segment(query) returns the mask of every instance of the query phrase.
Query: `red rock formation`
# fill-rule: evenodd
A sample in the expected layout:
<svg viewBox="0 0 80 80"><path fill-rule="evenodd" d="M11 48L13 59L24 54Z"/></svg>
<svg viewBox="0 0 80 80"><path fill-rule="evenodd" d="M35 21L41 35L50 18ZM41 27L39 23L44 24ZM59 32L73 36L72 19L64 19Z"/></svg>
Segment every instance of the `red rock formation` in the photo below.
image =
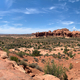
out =
<svg viewBox="0 0 80 80"><path fill-rule="evenodd" d="M7 56L7 53L3 51L0 51L0 80L61 80L55 77L56 76L48 75L36 75L32 73L33 70L32 70L28 67L25 68L25 71L23 67L16 65L18 64L14 61L10 61L6 56ZM38 74L38 71L40 74L40 71L36 70L35 70ZM28 74L31 73L30 75ZM5 57L5 58L4 59L4 57ZM26 72L27 72L27 73L26 74Z"/></svg>
<svg viewBox="0 0 80 80"><path fill-rule="evenodd" d="M42 32L34 33L32 34L36 36L37 37L44 36L48 37L46 36L60 36L64 37L62 36L67 37L80 37L80 31L74 31L72 32L68 30L70 29L62 28L64 29L60 29L54 30L52 33L50 30L47 32Z"/></svg>

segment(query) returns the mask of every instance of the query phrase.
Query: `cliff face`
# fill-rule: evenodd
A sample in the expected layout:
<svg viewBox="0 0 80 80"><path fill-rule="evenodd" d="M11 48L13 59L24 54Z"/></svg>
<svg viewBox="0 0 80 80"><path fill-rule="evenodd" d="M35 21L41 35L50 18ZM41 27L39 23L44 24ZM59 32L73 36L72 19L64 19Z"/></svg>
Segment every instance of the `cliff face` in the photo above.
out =
<svg viewBox="0 0 80 80"><path fill-rule="evenodd" d="M56 36L69 37L80 37L80 31L72 31L72 32L68 30L70 29L65 28L61 29L54 30L52 33L51 31L45 32L37 32L32 34L36 36L37 37L44 36L48 37L46 36Z"/></svg>

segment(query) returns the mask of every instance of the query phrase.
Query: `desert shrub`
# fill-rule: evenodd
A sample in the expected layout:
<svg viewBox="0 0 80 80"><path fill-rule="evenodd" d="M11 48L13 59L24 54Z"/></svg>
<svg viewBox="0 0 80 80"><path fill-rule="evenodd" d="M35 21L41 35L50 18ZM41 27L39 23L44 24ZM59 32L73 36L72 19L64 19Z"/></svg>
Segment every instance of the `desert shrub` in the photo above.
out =
<svg viewBox="0 0 80 80"><path fill-rule="evenodd" d="M68 54L66 53L70 50L69 49L68 50L66 46L63 52L63 53Z"/></svg>
<svg viewBox="0 0 80 80"><path fill-rule="evenodd" d="M38 58L33 57L35 58L33 59L37 62L38 62Z"/></svg>
<svg viewBox="0 0 80 80"><path fill-rule="evenodd" d="M60 55L56 56L59 58L57 59L61 59L61 56Z"/></svg>
<svg viewBox="0 0 80 80"><path fill-rule="evenodd" d="M11 60L18 62L18 58L13 56L11 56L10 59Z"/></svg>
<svg viewBox="0 0 80 80"><path fill-rule="evenodd" d="M55 58L57 58L57 54L53 53L52 56Z"/></svg>
<svg viewBox="0 0 80 80"><path fill-rule="evenodd" d="M43 72L43 69L37 65L35 68L38 69L38 70Z"/></svg>
<svg viewBox="0 0 80 80"><path fill-rule="evenodd" d="M63 48L60 49L63 50Z"/></svg>
<svg viewBox="0 0 80 80"><path fill-rule="evenodd" d="M51 63L54 63L54 60L51 60Z"/></svg>
<svg viewBox="0 0 80 80"><path fill-rule="evenodd" d="M64 69L63 70L62 66L58 66L53 62L51 66L49 62L48 61L47 65L46 65L44 70L45 74L50 74L55 76L59 78L61 79L59 80L68 80L67 77L67 76Z"/></svg>
<svg viewBox="0 0 80 80"><path fill-rule="evenodd" d="M15 48L15 50L20 51L18 48Z"/></svg>
<svg viewBox="0 0 80 80"><path fill-rule="evenodd" d="M29 67L35 68L37 65L37 63L33 63L29 64Z"/></svg>
<svg viewBox="0 0 80 80"><path fill-rule="evenodd" d="M58 51L58 55L61 55L60 51L59 53Z"/></svg>
<svg viewBox="0 0 80 80"><path fill-rule="evenodd" d="M32 52L32 56L41 56L40 52L41 51L35 50Z"/></svg>
<svg viewBox="0 0 80 80"><path fill-rule="evenodd" d="M67 57L64 59L68 60L70 58Z"/></svg>
<svg viewBox="0 0 80 80"><path fill-rule="evenodd" d="M24 58L23 60L28 62L28 60Z"/></svg>
<svg viewBox="0 0 80 80"><path fill-rule="evenodd" d="M24 56L23 52L19 52L18 55L23 58L23 54Z"/></svg>
<svg viewBox="0 0 80 80"><path fill-rule="evenodd" d="M46 52L45 56L49 56L48 52L47 54Z"/></svg>
<svg viewBox="0 0 80 80"><path fill-rule="evenodd" d="M19 65L23 65L25 70L26 67L27 65L28 64L23 61L20 61Z"/></svg>
<svg viewBox="0 0 80 80"><path fill-rule="evenodd" d="M38 49L40 49L40 46L38 46Z"/></svg>
<svg viewBox="0 0 80 80"><path fill-rule="evenodd" d="M77 46L80 46L80 44L77 44Z"/></svg>
<svg viewBox="0 0 80 80"><path fill-rule="evenodd" d="M44 63L46 62L45 59L42 59L41 62Z"/></svg>
<svg viewBox="0 0 80 80"><path fill-rule="evenodd" d="M71 58L75 55L72 55L72 51L70 52L69 53L70 58Z"/></svg>
<svg viewBox="0 0 80 80"><path fill-rule="evenodd" d="M75 48L73 51L77 52L76 51Z"/></svg>
<svg viewBox="0 0 80 80"><path fill-rule="evenodd" d="M70 63L69 68L70 69L74 68L73 67L72 63Z"/></svg>

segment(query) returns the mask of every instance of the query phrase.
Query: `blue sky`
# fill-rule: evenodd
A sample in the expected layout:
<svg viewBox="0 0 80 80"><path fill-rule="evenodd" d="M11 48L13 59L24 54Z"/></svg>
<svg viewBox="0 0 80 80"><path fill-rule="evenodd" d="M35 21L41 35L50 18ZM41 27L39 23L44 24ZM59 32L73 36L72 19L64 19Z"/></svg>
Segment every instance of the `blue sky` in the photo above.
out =
<svg viewBox="0 0 80 80"><path fill-rule="evenodd" d="M52 31L56 29L67 28L72 31L73 30L80 30L80 0L2 0L0 3L0 33L9 34L25 34L29 33L38 32L51 30Z"/></svg>

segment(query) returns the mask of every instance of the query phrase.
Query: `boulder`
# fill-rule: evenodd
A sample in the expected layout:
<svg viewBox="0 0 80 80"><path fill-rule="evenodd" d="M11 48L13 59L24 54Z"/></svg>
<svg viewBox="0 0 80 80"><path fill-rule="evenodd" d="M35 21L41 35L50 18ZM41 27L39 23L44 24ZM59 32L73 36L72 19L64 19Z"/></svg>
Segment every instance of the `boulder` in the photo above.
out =
<svg viewBox="0 0 80 80"><path fill-rule="evenodd" d="M8 52L0 51L0 55L2 59L4 59L8 58L7 53Z"/></svg>

